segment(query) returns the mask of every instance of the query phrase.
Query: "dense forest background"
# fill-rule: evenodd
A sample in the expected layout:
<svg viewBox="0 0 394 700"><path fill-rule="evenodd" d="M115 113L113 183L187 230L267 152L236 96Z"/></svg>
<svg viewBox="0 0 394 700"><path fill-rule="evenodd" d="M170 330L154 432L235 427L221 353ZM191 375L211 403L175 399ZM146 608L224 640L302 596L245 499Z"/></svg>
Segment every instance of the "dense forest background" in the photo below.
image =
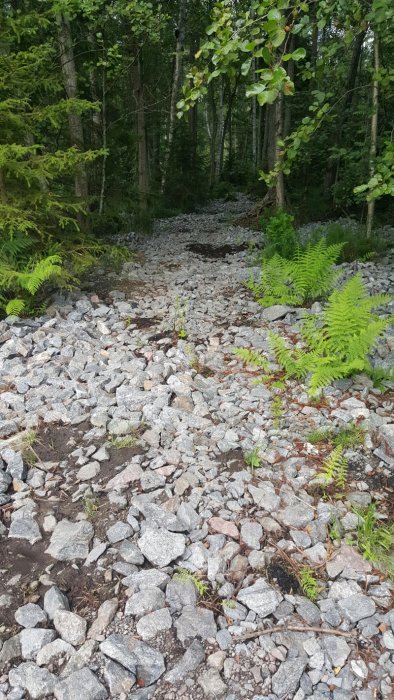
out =
<svg viewBox="0 0 394 700"><path fill-rule="evenodd" d="M50 279L69 286L97 256L109 253L121 259L125 252L109 245L116 233L137 228L148 229L151 219L190 210L209 197L230 196L235 190L246 190L257 197L259 213L267 206L291 210L300 221L332 218L343 214L355 216L371 235L374 222L390 222L394 184L393 4L388 0L313 0L306 1L170 0L161 3L133 0L12 0L3 2L0 12L0 302L7 313L27 312L30 298Z"/></svg>

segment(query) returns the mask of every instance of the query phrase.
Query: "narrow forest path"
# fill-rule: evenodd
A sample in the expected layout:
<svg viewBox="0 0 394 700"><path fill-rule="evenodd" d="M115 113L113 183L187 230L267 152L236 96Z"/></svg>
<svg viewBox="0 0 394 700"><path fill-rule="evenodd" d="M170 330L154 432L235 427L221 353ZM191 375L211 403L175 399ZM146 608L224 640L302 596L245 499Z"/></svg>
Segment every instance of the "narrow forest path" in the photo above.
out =
<svg viewBox="0 0 394 700"><path fill-rule="evenodd" d="M250 272L249 242L258 235L232 223L249 205L243 197L234 202L213 204L200 213L157 222L155 235L138 246L138 261L126 264L122 275L97 274L90 293L57 302L42 319L0 323L0 675L0 698L115 699L200 700L204 698L292 700L368 700L393 698L394 660L393 586L351 546L358 523L354 508L366 506L376 497L381 513L393 517L394 391L382 395L364 375L326 389L324 401L311 402L303 385L292 382L285 390L254 381L260 377L232 353L236 345L268 352L267 330L279 329L293 337L304 310L259 307L243 284ZM325 495L310 485L331 447L307 441L309 433L328 427L336 431L363 420L369 432L346 453L350 464L346 493ZM394 291L393 256L358 266L371 291ZM306 569L317 582L316 600L309 600L300 586L300 571ZM376 350L381 364L393 363L394 342L388 337Z"/></svg>

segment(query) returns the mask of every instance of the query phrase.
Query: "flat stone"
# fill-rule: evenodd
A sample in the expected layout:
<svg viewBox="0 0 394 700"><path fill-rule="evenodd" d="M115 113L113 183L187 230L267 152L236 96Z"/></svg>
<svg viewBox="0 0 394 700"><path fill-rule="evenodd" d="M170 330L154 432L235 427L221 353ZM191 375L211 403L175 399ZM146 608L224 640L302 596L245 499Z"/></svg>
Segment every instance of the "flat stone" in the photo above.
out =
<svg viewBox="0 0 394 700"><path fill-rule="evenodd" d="M164 607L165 603L165 596L162 590L157 587L151 587L142 590L139 592L133 595L127 600L125 608L125 615L132 615L138 618Z"/></svg>
<svg viewBox="0 0 394 700"><path fill-rule="evenodd" d="M93 479L99 475L100 469L100 465L98 461L93 461L81 467L78 471L76 475L77 479L81 481L85 481Z"/></svg>
<svg viewBox="0 0 394 700"><path fill-rule="evenodd" d="M183 521L170 511L156 504L139 500L138 497L133 500L133 505L142 513L149 524L173 532L182 532L188 529L187 527L184 521Z"/></svg>
<svg viewBox="0 0 394 700"><path fill-rule="evenodd" d="M160 567L165 567L172 561L182 556L186 548L185 537L181 534L170 532L162 528L147 527L137 543L142 553L151 564Z"/></svg>
<svg viewBox="0 0 394 700"><path fill-rule="evenodd" d="M199 640L194 639L191 644L182 657L170 671L168 671L163 680L169 683L177 683L184 679L186 675L197 668L204 661L205 655L204 647Z"/></svg>
<svg viewBox="0 0 394 700"><path fill-rule="evenodd" d="M105 666L103 672L104 679L109 689L110 697L114 697L123 694L127 697L132 688L135 684L135 676L115 661L110 660L105 662Z"/></svg>
<svg viewBox="0 0 394 700"><path fill-rule="evenodd" d="M277 516L279 520L289 527L303 528L313 520L314 516L314 511L312 507L307 504L301 503L288 506L284 509L278 512Z"/></svg>
<svg viewBox="0 0 394 700"><path fill-rule="evenodd" d="M132 463L123 470L109 481L106 486L106 491L120 491L129 487L129 485L136 481L140 479L143 473L141 467L137 464Z"/></svg>
<svg viewBox="0 0 394 700"><path fill-rule="evenodd" d="M13 479L24 480L27 474L27 470L24 465L22 456L20 452L15 452L12 448L8 447L1 450L1 456L6 464L6 471Z"/></svg>
<svg viewBox="0 0 394 700"><path fill-rule="evenodd" d="M63 640L74 646L77 646L81 644L85 641L87 624L86 620L74 613L66 610L57 610L54 615L53 622L55 628Z"/></svg>
<svg viewBox="0 0 394 700"><path fill-rule="evenodd" d="M87 637L90 639L96 639L105 631L117 612L118 606L118 598L113 598L105 601L101 604L97 612L97 615L90 628Z"/></svg>
<svg viewBox="0 0 394 700"><path fill-rule="evenodd" d="M175 621L174 625L176 629L178 638L182 643L195 638L199 638L203 640L207 639L211 637L215 637L217 630L215 619L212 611L204 608L196 607L185 607L179 618Z"/></svg>
<svg viewBox="0 0 394 700"><path fill-rule="evenodd" d="M25 539L32 545L42 540L42 537L39 526L35 519L30 515L26 514L21 517L19 517L11 522L10 528L8 534L8 538L19 539Z"/></svg>
<svg viewBox="0 0 394 700"><path fill-rule="evenodd" d="M136 565L142 565L144 562L144 557L141 552L139 548L133 543L126 540L121 542L119 549L119 553L122 558L125 562L130 563Z"/></svg>
<svg viewBox="0 0 394 700"><path fill-rule="evenodd" d="M91 523L87 521L72 522L66 519L62 519L57 525L51 537L50 544L46 551L49 554L55 559L62 561L70 561L76 559L85 559L89 551L89 544L94 534L94 530Z"/></svg>
<svg viewBox="0 0 394 700"><path fill-rule="evenodd" d="M47 590L44 596L44 609L48 616L50 620L53 620L54 615L57 610L69 610L69 603L66 595L62 593L58 587L54 586Z"/></svg>
<svg viewBox="0 0 394 700"><path fill-rule="evenodd" d="M237 600L242 603L248 608L263 618L273 613L283 599L282 595L265 580L260 578L251 586L240 590L237 596Z"/></svg>
<svg viewBox="0 0 394 700"><path fill-rule="evenodd" d="M271 513L275 513L279 507L280 499L276 494L273 485L269 482L259 482L259 486L257 487L251 484L248 485L249 492L255 504L264 511Z"/></svg>
<svg viewBox="0 0 394 700"><path fill-rule="evenodd" d="M394 456L394 423L384 425L380 426L379 431L379 436L383 444L384 448L389 455Z"/></svg>
<svg viewBox="0 0 394 700"><path fill-rule="evenodd" d="M34 660L40 649L55 639L56 635L55 631L50 629L30 628L32 629L23 629L19 635L21 647L21 654L23 659L28 660Z"/></svg>
<svg viewBox="0 0 394 700"><path fill-rule="evenodd" d="M346 598L344 598L338 601L338 606L346 616L352 623L355 623L362 619L372 616L375 612L376 608L376 604L371 598L361 594L356 594Z"/></svg>
<svg viewBox="0 0 394 700"><path fill-rule="evenodd" d="M172 618L168 608L161 608L150 613L140 618L136 625L136 629L138 634L145 642L155 638L159 633L167 630L172 627Z"/></svg>
<svg viewBox="0 0 394 700"><path fill-rule="evenodd" d="M196 587L192 581L179 581L175 578L168 583L166 589L166 600L172 613L181 612L184 607L187 606L195 607L197 605L198 599Z"/></svg>
<svg viewBox="0 0 394 700"><path fill-rule="evenodd" d="M212 517L208 522L209 526L213 531L233 538L234 539L239 539L239 533L238 529L234 523L230 521L225 520L219 517Z"/></svg>
<svg viewBox="0 0 394 700"><path fill-rule="evenodd" d="M9 682L12 687L21 688L28 692L30 699L35 700L52 695L55 687L56 677L46 669L39 668L35 663L29 662L20 664L18 667L10 669L9 676Z"/></svg>
<svg viewBox="0 0 394 700"><path fill-rule="evenodd" d="M18 624L25 628L32 628L36 627L41 624L45 624L47 621L47 616L43 609L39 606L33 603L29 603L25 605L18 608L15 613L15 619Z"/></svg>
<svg viewBox="0 0 394 700"><path fill-rule="evenodd" d="M336 578L339 574L343 573L346 578L354 577L357 574L366 574L372 572L372 565L367 561L351 546L342 544L339 550L337 550L326 564L327 575L331 578Z"/></svg>
<svg viewBox="0 0 394 700"><path fill-rule="evenodd" d="M15 659L19 658L21 655L21 650L20 633L4 641L2 646L0 649L0 671L4 669L7 664Z"/></svg>
<svg viewBox="0 0 394 700"><path fill-rule="evenodd" d="M103 654L116 661L134 674L140 687L149 686L156 682L165 671L164 657L161 653L143 642L137 640L131 635L112 634L100 645L100 649Z"/></svg>
<svg viewBox="0 0 394 700"><path fill-rule="evenodd" d="M198 680L198 683L202 689L205 697L214 698L223 698L227 691L227 687L221 678L220 674L215 668L210 668L201 674Z"/></svg>
<svg viewBox="0 0 394 700"><path fill-rule="evenodd" d="M90 662L93 654L96 650L97 644L95 640L88 639L74 654L73 653L60 673L61 678L65 678L73 673L82 669Z"/></svg>
<svg viewBox="0 0 394 700"><path fill-rule="evenodd" d="M107 538L111 544L114 544L121 541L126 539L133 534L133 530L129 524L119 521L111 526L106 532Z"/></svg>
<svg viewBox="0 0 394 700"><path fill-rule="evenodd" d="M169 580L169 575L165 572L154 569L145 569L140 571L139 571L132 574L123 580L123 584L128 586L134 590L144 590L145 588L156 587L163 589Z"/></svg>
<svg viewBox="0 0 394 700"><path fill-rule="evenodd" d="M335 667L343 667L351 651L351 648L344 638L338 637L336 636L324 635L323 642L323 646L334 668Z"/></svg>
<svg viewBox="0 0 394 700"><path fill-rule="evenodd" d="M41 648L36 657L36 664L39 666L46 666L54 661L64 657L69 658L75 653L74 647L70 644L61 639L56 639L53 641Z"/></svg>
<svg viewBox="0 0 394 700"><path fill-rule="evenodd" d="M278 320L283 318L290 312L295 311L290 307L285 305L277 305L273 305L264 309L261 315L264 321L273 321Z"/></svg>
<svg viewBox="0 0 394 700"><path fill-rule="evenodd" d="M263 529L261 525L257 522L253 521L248 521L241 526L241 539L246 545L252 549L256 550L260 550L260 541L263 535Z"/></svg>
<svg viewBox="0 0 394 700"><path fill-rule="evenodd" d="M106 689L99 681L94 673L89 668L84 668L71 674L66 678L56 684L54 691L54 695L57 700L75 700L83 697L84 700L104 700L108 697ZM83 695L80 694L83 688Z"/></svg>
<svg viewBox="0 0 394 700"><path fill-rule="evenodd" d="M307 660L306 656L301 656L303 657L293 658L282 662L278 670L272 677L272 690L278 697L281 700L285 698L291 697L291 694L295 693L298 687L302 675L306 666Z"/></svg>

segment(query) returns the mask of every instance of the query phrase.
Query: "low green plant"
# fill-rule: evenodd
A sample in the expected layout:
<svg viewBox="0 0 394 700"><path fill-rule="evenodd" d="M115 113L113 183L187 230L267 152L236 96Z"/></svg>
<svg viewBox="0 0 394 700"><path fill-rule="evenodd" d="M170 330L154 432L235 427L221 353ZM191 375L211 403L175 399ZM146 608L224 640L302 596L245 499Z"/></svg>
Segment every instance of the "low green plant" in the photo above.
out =
<svg viewBox="0 0 394 700"><path fill-rule="evenodd" d="M319 585L317 580L316 575L312 568L308 566L304 566L299 569L298 573L298 577L299 583L305 595L309 600L314 601L317 599L321 589Z"/></svg>
<svg viewBox="0 0 394 700"><path fill-rule="evenodd" d="M173 577L175 581L176 580L182 582L192 582L200 596L203 597L207 595L209 588L207 583L201 579L201 575L197 573L193 573L187 569L183 568L178 568L176 572Z"/></svg>
<svg viewBox="0 0 394 700"><path fill-rule="evenodd" d="M321 475L323 482L327 485L334 483L337 488L344 489L346 485L348 469L348 463L343 454L343 447L338 444L332 451L324 463L322 469Z"/></svg>
<svg viewBox="0 0 394 700"><path fill-rule="evenodd" d="M333 513L328 524L328 536L332 542L340 542L342 538L341 527L337 517Z"/></svg>
<svg viewBox="0 0 394 700"><path fill-rule="evenodd" d="M311 315L304 319L301 332L304 347L288 348L284 339L279 334L269 333L269 340L277 361L284 371L287 378L308 379L309 393L313 396L320 390L334 381L358 373L371 371L368 354L393 320L392 316L384 318L372 313L375 308L385 305L391 300L391 296L384 294L369 296L361 280L361 276L357 274L348 280L341 289L334 290L329 299L321 318Z"/></svg>
<svg viewBox="0 0 394 700"><path fill-rule="evenodd" d="M269 364L267 359L259 352L252 349L237 347L233 349L234 354L238 356L242 360L244 364L250 364L256 367L260 368L265 372L269 372Z"/></svg>
<svg viewBox="0 0 394 700"><path fill-rule="evenodd" d="M115 437L111 437L109 442L112 448L119 449L135 447L138 441L137 434L133 433L125 436Z"/></svg>
<svg viewBox="0 0 394 700"><path fill-rule="evenodd" d="M236 607L236 601L231 599L223 599L221 603L223 610L229 609L229 610L237 608Z"/></svg>
<svg viewBox="0 0 394 700"><path fill-rule="evenodd" d="M307 436L307 441L312 444L326 443L331 442L336 446L340 446L344 449L349 449L354 448L363 443L366 431L363 428L356 424L352 423L336 431L332 428L327 428L311 431Z"/></svg>
<svg viewBox="0 0 394 700"><path fill-rule="evenodd" d="M89 520L91 520L95 518L97 514L98 508L98 502L96 497L94 496L85 496L83 500L84 508L84 510Z"/></svg>
<svg viewBox="0 0 394 700"><path fill-rule="evenodd" d="M394 524L383 524L379 519L375 503L372 502L367 508L363 510L354 508L354 512L358 515L358 522L356 534L357 547L365 559L381 567L392 576L394 575Z"/></svg>
<svg viewBox="0 0 394 700"><path fill-rule="evenodd" d="M267 260L276 254L287 259L291 259L294 255L299 244L299 239L294 224L294 217L282 210L278 210L268 216L263 218L262 223L264 230L265 248L264 246L263 257Z"/></svg>
<svg viewBox="0 0 394 700"><path fill-rule="evenodd" d="M315 244L310 244L303 250L298 248L292 259L288 260L276 254L269 259L263 261L260 278L258 282L250 278L247 285L254 295L259 304L266 306L277 304L286 304L297 306L310 303L317 299L325 298L330 292L341 273L333 268L340 254L343 244L336 244L328 246L323 238Z"/></svg>
<svg viewBox="0 0 394 700"><path fill-rule="evenodd" d="M273 398L272 405L272 413L274 420L274 427L279 427L281 418L282 418L283 412L283 405L281 397L279 395L275 395Z"/></svg>
<svg viewBox="0 0 394 700"><path fill-rule="evenodd" d="M260 453L260 446L255 446L252 450L245 453L244 458L246 465L252 469L256 469L260 467L262 463Z"/></svg>
<svg viewBox="0 0 394 700"><path fill-rule="evenodd" d="M387 248L387 244L383 239L376 235L367 238L365 229L359 226L348 226L337 223L332 223L320 229L318 235L323 235L329 245L333 244L342 243L343 247L340 258L340 262L350 262L356 260L369 260L385 250Z"/></svg>
<svg viewBox="0 0 394 700"><path fill-rule="evenodd" d="M179 297L176 297L175 303L174 326L174 331L178 336L179 339L187 339L188 335L185 327L187 310L188 299L182 302Z"/></svg>

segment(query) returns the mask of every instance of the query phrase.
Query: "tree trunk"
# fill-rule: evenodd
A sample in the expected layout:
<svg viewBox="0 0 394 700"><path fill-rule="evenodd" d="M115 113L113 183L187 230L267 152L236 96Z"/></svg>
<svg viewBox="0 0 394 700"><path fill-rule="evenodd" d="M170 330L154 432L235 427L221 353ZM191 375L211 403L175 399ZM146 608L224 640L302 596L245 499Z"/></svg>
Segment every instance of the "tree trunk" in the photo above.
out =
<svg viewBox="0 0 394 700"><path fill-rule="evenodd" d="M102 67L102 116L101 120L102 132L102 145L105 150L107 147L107 135L106 112L106 68L104 64ZM106 166L107 154L104 153L102 162L99 207L99 215L103 213L105 197L106 179Z"/></svg>
<svg viewBox="0 0 394 700"><path fill-rule="evenodd" d="M182 68L184 34L185 28L186 0L179 0L179 9L177 33L175 59L170 106L169 122L163 168L161 184L161 193L165 191L169 163L171 158L171 153L175 129L176 119L176 105L177 101Z"/></svg>
<svg viewBox="0 0 394 700"><path fill-rule="evenodd" d="M136 123L138 162L137 178L138 184L138 193L140 214L146 214L148 207L149 177L148 162L147 137L146 130L144 90L142 75L142 67L141 50L134 42L131 47L131 52L133 59L130 69L130 76L132 84L132 88L136 109Z"/></svg>
<svg viewBox="0 0 394 700"><path fill-rule="evenodd" d="M59 13L56 16L60 54L60 60L64 85L66 93L68 99L74 99L78 97L77 80L77 75L75 63L70 24L68 20L63 14ZM80 114L74 110L70 110L68 115L70 138L71 144L81 151L84 151L84 141L82 119ZM88 196L88 180L85 165L81 162L77 167L75 175L75 194L78 199L86 199Z"/></svg>
<svg viewBox="0 0 394 700"><path fill-rule="evenodd" d="M281 162L283 147L279 143L283 138L283 93L280 93L276 102L276 130L275 153L275 165ZM284 176L282 170L279 170L276 181L275 192L276 207L279 209L285 209L285 195Z"/></svg>
<svg viewBox="0 0 394 700"><path fill-rule="evenodd" d="M373 52L374 72L374 76L372 88L372 111L370 135L369 170L370 179L375 175L375 164L377 148L378 122L379 90L379 84L377 75L380 67L379 44L379 38L376 30L374 33ZM368 203L366 229L367 238L371 238L375 207L375 199L371 199Z"/></svg>
<svg viewBox="0 0 394 700"><path fill-rule="evenodd" d="M316 64L318 49L318 37L317 14L317 0L312 0L310 7L310 20L312 25L311 48L311 64L314 69Z"/></svg>

